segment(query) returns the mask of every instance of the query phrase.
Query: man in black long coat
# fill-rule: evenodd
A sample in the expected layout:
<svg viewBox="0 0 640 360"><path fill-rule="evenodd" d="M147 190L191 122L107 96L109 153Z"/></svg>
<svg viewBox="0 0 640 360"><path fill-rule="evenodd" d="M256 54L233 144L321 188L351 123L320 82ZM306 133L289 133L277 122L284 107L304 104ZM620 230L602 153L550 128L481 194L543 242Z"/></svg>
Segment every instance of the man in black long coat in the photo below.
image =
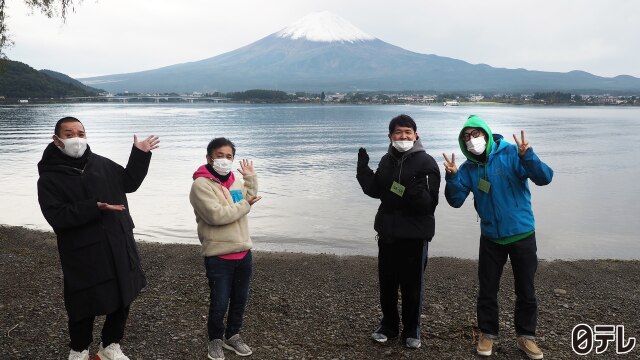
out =
<svg viewBox="0 0 640 360"><path fill-rule="evenodd" d="M98 356L100 360L128 359L121 351L119 343L123 336L130 305L146 284L133 234L134 225L128 209L126 194L137 190L147 174L152 150L158 147L159 139L153 135L140 142L134 134L134 142L126 169L105 157L93 153L87 144L84 126L77 118L65 117L57 122L52 142L47 146L39 163L38 198L43 215L56 233L58 249L64 278L64 300L69 319L70 351L69 359L89 360L88 348L93 340L92 333L95 316L106 315Z"/></svg>

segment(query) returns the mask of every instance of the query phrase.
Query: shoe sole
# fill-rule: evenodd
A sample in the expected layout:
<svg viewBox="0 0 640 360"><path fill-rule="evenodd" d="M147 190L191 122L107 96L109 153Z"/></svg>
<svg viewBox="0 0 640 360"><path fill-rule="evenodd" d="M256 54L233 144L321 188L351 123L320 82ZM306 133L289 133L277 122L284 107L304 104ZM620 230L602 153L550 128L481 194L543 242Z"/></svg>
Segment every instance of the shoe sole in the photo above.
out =
<svg viewBox="0 0 640 360"><path fill-rule="evenodd" d="M208 359L213 360L224 360L224 357L220 358L214 358L209 355L207 355Z"/></svg>
<svg viewBox="0 0 640 360"><path fill-rule="evenodd" d="M520 344L521 343L517 343L517 348L525 353L529 359L536 360L538 360L543 359L543 355L536 355L528 353Z"/></svg>
<svg viewBox="0 0 640 360"><path fill-rule="evenodd" d="M481 356L491 356L492 354L492 350L485 351L477 350L477 354Z"/></svg>
<svg viewBox="0 0 640 360"><path fill-rule="evenodd" d="M386 343L388 340L388 338L380 339L372 338L373 341L379 343Z"/></svg>
<svg viewBox="0 0 640 360"><path fill-rule="evenodd" d="M233 351L236 355L243 356L243 357L252 355L252 351L251 351L247 353L241 353L236 350L236 349L231 346L228 345L224 343L222 345L225 349Z"/></svg>

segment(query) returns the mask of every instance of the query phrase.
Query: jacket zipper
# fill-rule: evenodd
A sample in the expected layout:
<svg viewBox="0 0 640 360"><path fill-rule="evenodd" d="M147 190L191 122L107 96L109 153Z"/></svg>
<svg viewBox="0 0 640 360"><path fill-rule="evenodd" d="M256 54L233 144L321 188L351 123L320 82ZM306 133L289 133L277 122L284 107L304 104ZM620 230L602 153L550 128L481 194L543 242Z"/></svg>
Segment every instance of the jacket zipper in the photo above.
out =
<svg viewBox="0 0 640 360"><path fill-rule="evenodd" d="M494 216L496 223L496 230L498 238L501 238L500 233L500 222L497 215L495 203L493 197L488 192L487 195L490 199L492 206L492 211L493 209ZM487 163L484 167L484 172L486 180L489 181L487 168L488 166L488 161Z"/></svg>
<svg viewBox="0 0 640 360"><path fill-rule="evenodd" d="M509 188L511 192L513 198L517 209L519 206L517 198L516 198L512 183L511 182L511 181L507 179Z"/></svg>

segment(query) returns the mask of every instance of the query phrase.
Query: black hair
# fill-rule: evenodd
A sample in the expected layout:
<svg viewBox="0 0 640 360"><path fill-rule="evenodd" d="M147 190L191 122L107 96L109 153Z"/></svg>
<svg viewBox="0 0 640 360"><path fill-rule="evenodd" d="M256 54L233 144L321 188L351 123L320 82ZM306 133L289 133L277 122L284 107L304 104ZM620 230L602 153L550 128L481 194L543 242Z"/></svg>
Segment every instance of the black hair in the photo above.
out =
<svg viewBox="0 0 640 360"><path fill-rule="evenodd" d="M395 117L390 121L389 126L389 134L392 134L396 128L396 127L400 126L401 127L411 127L415 133L417 130L417 126L415 122L410 116L405 114L402 114Z"/></svg>
<svg viewBox="0 0 640 360"><path fill-rule="evenodd" d="M57 121L56 126L55 124L54 134L59 137L61 134L60 135L61 126L62 124L72 122L78 122L82 124L77 118L68 116L66 117L64 117Z"/></svg>
<svg viewBox="0 0 640 360"><path fill-rule="evenodd" d="M220 138L215 138L211 140L207 147L207 155L210 155L212 152L214 150L224 146L230 146L232 150L232 153L234 157L236 152L235 145L229 139L222 137L218 137Z"/></svg>

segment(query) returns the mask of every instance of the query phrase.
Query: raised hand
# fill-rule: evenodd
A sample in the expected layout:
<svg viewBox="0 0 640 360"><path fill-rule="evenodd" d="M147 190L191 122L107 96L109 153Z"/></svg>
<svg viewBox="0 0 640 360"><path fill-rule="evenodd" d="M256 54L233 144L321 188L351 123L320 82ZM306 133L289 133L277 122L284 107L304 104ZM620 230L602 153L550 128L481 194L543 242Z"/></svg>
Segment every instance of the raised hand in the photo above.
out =
<svg viewBox="0 0 640 360"><path fill-rule="evenodd" d="M97 205L100 210L115 211L122 211L126 210L126 207L123 205L114 205L106 203L98 202L97 201Z"/></svg>
<svg viewBox="0 0 640 360"><path fill-rule="evenodd" d="M237 169L239 173L243 175L244 176L250 176L255 175L255 171L254 169L253 162L249 160L245 159L241 160L240 163L241 168Z"/></svg>
<svg viewBox="0 0 640 360"><path fill-rule="evenodd" d="M518 147L518 154L519 156L523 156L527 151L530 147L529 143L525 138L524 132L525 131L521 130L521 138L520 142L514 133L513 137Z"/></svg>
<svg viewBox="0 0 640 360"><path fill-rule="evenodd" d="M159 147L159 137L154 135L149 136L149 137L142 141L138 141L138 137L134 134L134 146L140 150L144 152L148 152L155 149Z"/></svg>
<svg viewBox="0 0 640 360"><path fill-rule="evenodd" d="M259 196L255 196L249 199L247 199L247 200L250 205L251 206L261 199L263 197Z"/></svg>
<svg viewBox="0 0 640 360"><path fill-rule="evenodd" d="M448 173L456 174L458 170L456 165L455 162L455 155L456 154L452 153L451 158L451 160L448 159L447 155L443 153L443 154L445 160L444 164L445 170Z"/></svg>
<svg viewBox="0 0 640 360"><path fill-rule="evenodd" d="M357 166L360 167L368 166L369 160L369 156L365 148L361 147L360 146L358 153L358 161Z"/></svg>

